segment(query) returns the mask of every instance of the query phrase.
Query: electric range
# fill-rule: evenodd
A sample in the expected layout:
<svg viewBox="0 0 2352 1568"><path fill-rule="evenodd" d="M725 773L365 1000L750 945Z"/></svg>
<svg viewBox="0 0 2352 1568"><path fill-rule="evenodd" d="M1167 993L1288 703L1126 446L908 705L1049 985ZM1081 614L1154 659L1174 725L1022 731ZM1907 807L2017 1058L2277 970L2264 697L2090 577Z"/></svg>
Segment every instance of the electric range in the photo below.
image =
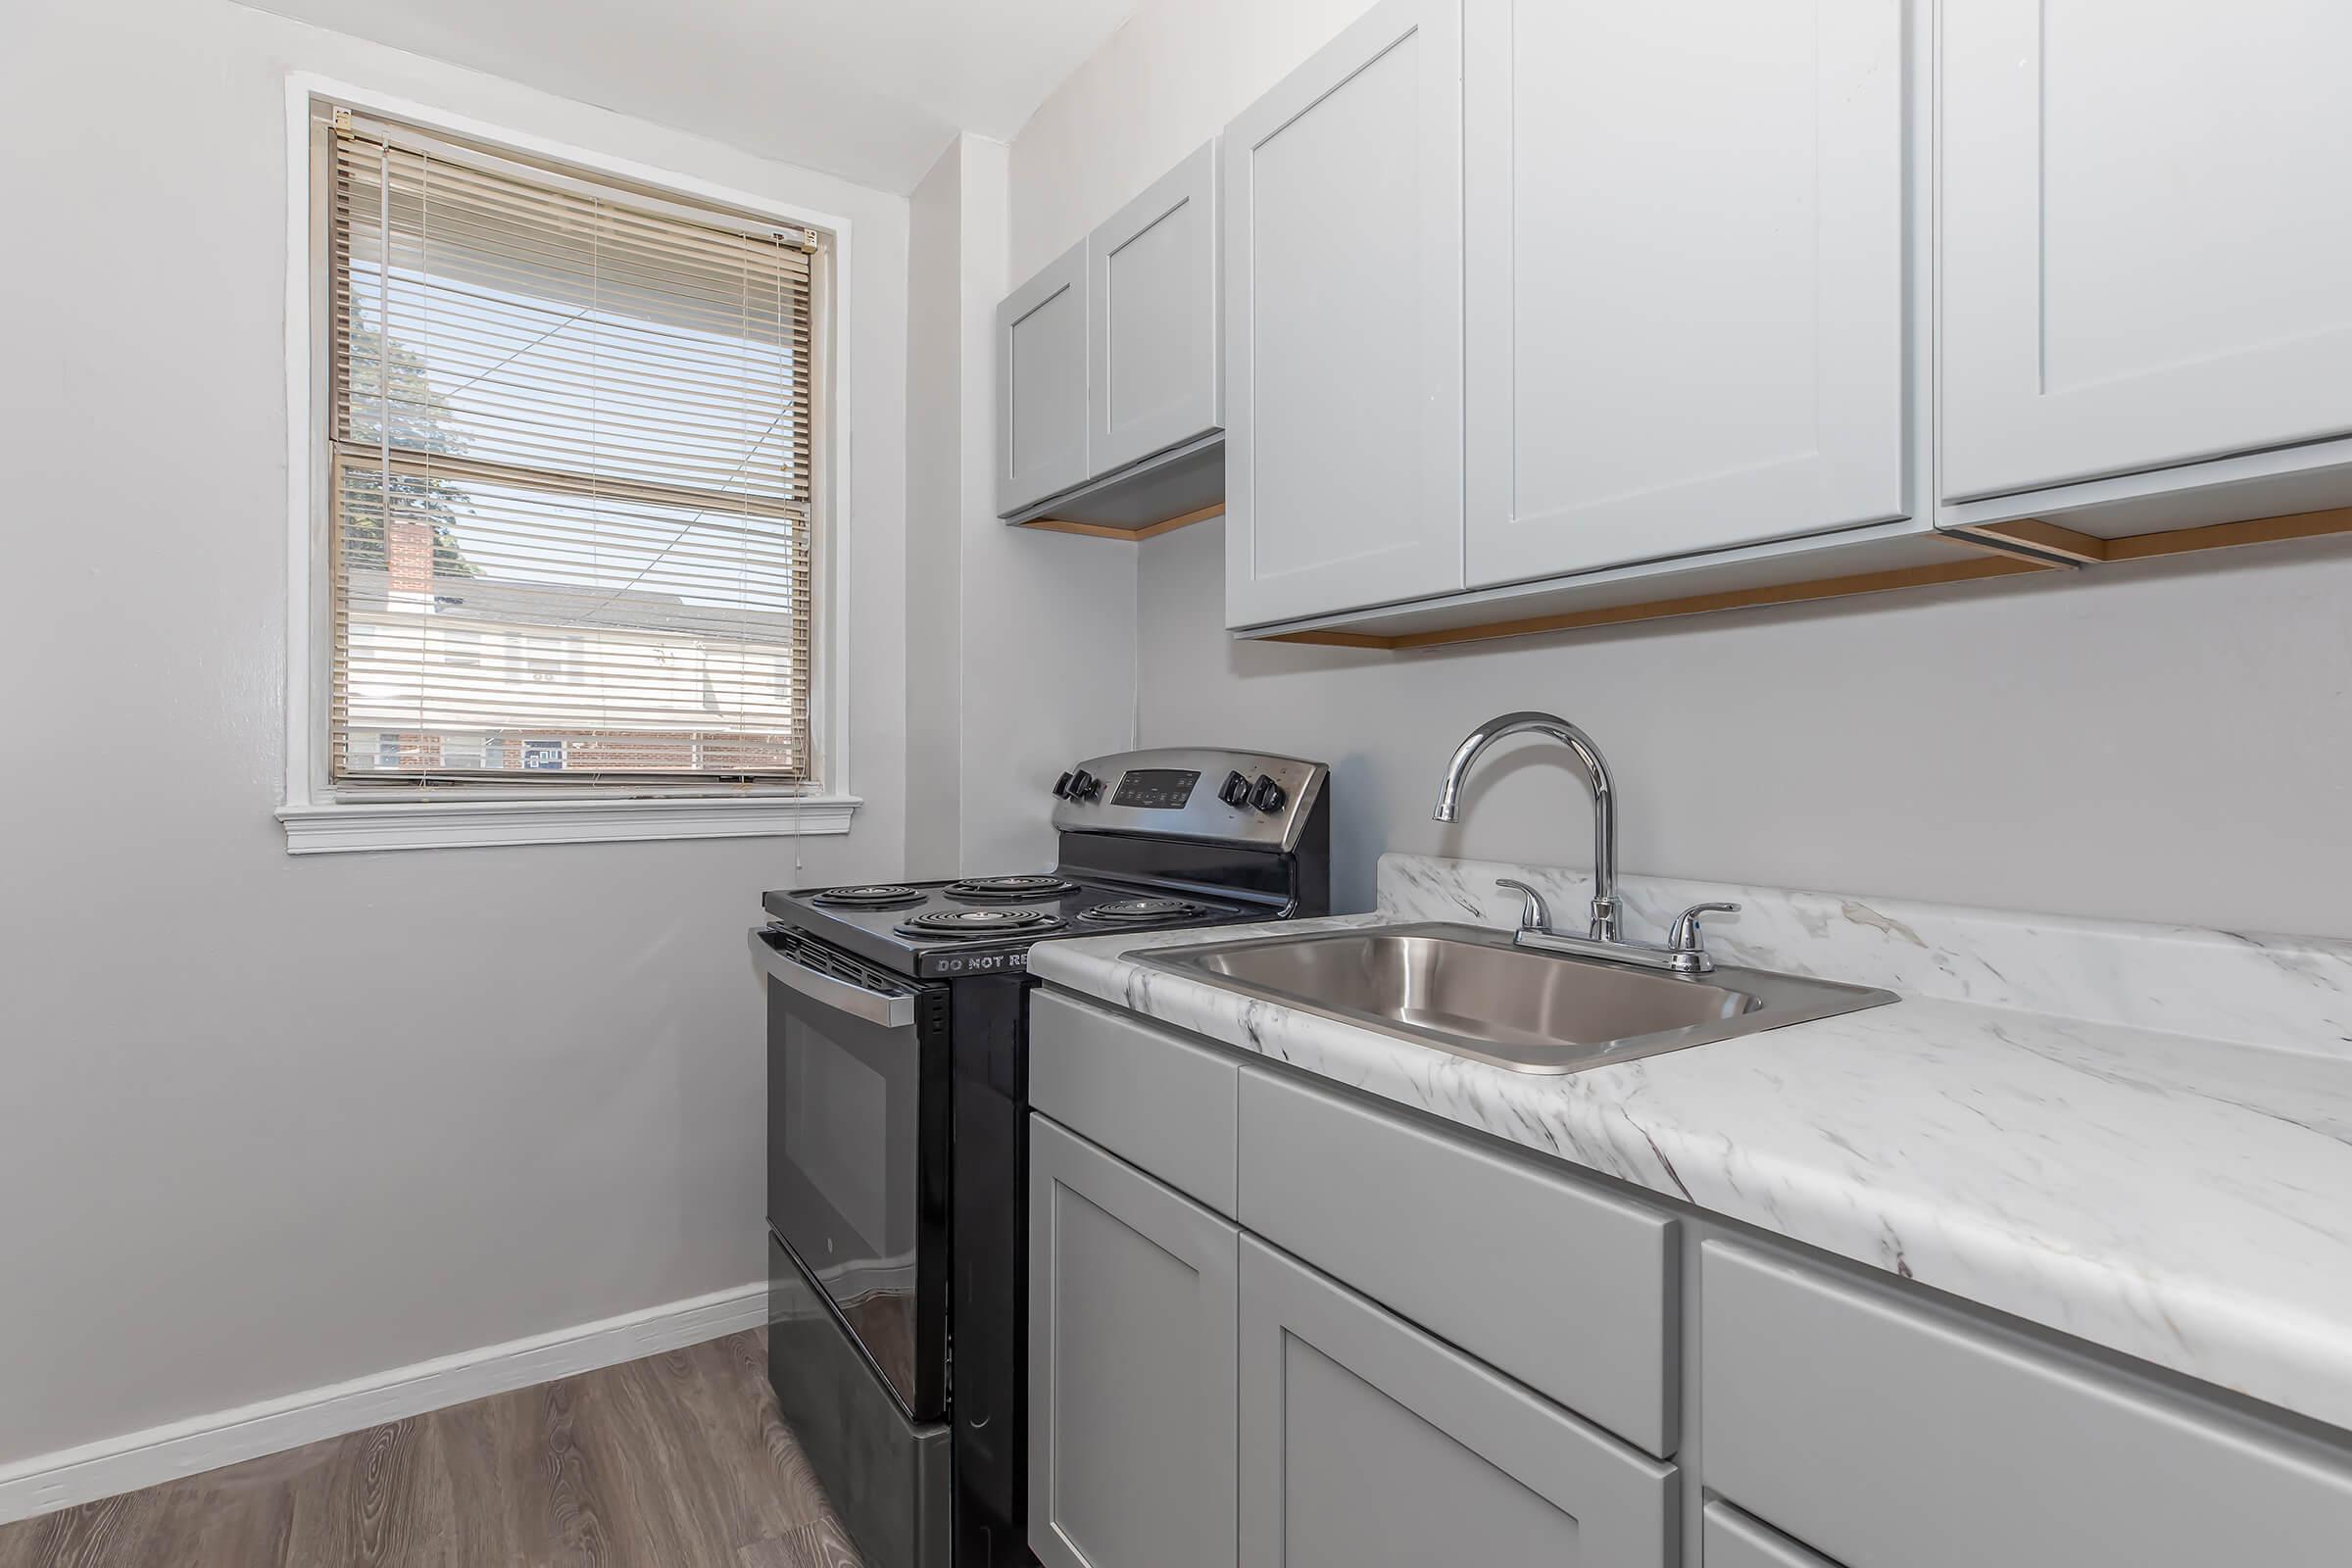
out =
<svg viewBox="0 0 2352 1568"><path fill-rule="evenodd" d="M751 946L766 975L768 1074L769 1370L784 1414L868 1563L949 1568L1026 1564L1027 956L1034 942L1329 913L1329 771L1320 763L1250 753L1171 748L1088 759L1052 784L1058 855L1049 872L770 892Z"/></svg>

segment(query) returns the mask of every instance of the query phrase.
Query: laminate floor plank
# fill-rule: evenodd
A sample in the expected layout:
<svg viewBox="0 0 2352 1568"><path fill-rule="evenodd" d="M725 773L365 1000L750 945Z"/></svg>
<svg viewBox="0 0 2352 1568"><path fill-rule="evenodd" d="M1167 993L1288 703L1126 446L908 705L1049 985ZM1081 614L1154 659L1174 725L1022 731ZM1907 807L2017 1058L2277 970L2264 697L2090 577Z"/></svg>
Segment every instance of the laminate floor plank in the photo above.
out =
<svg viewBox="0 0 2352 1568"><path fill-rule="evenodd" d="M777 1410L764 1375L764 1334L756 1331L388 1424L0 1529L0 1568L859 1568L840 1524Z"/></svg>

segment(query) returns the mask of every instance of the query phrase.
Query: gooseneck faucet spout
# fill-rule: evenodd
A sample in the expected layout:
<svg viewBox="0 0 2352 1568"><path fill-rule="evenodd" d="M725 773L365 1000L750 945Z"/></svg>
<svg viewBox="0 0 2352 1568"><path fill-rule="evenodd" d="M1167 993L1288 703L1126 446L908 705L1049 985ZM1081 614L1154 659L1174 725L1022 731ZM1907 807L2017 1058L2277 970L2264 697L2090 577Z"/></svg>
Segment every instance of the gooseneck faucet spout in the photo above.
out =
<svg viewBox="0 0 2352 1568"><path fill-rule="evenodd" d="M1594 830L1594 886L1588 939L1595 942L1616 943L1620 941L1616 890L1616 835L1613 780L1606 760L1589 735L1573 723L1549 712L1523 710L1497 716L1472 730L1457 747L1447 766L1433 815L1440 822L1455 821L1461 783L1472 764L1488 747L1510 734L1539 732L1566 746L1578 759L1588 777L1592 798Z"/></svg>

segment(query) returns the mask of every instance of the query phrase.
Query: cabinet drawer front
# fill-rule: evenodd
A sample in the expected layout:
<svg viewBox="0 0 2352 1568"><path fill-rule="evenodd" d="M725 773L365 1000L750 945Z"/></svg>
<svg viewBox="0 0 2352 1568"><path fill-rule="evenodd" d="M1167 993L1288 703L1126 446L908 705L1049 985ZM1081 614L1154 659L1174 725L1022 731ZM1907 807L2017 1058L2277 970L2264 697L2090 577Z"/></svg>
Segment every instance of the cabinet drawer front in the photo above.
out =
<svg viewBox="0 0 2352 1568"><path fill-rule="evenodd" d="M1806 1549L1719 1499L1705 1505L1702 1526L1702 1561L1705 1568L1838 1568L1835 1564Z"/></svg>
<svg viewBox="0 0 2352 1568"><path fill-rule="evenodd" d="M1637 1454L1464 1355L1246 1236L1241 1243L1240 1561L1261 1568L1346 1563L1352 1568L1415 1568L1434 1563L1584 1563L1599 1568L1664 1568L1676 1536L1677 1477L1674 1468Z"/></svg>
<svg viewBox="0 0 2352 1568"><path fill-rule="evenodd" d="M1677 1397L1668 1328L1678 1314L1675 1220L1271 1073L1250 1069L1241 1075L1240 1214L1246 1226L1534 1389L1654 1454L1674 1452Z"/></svg>
<svg viewBox="0 0 2352 1568"><path fill-rule="evenodd" d="M1223 1214L1236 1214L1237 1061L1123 1015L1046 989L1032 995L1030 1020L1030 1102L1033 1107Z"/></svg>
<svg viewBox="0 0 2352 1568"><path fill-rule="evenodd" d="M1238 1233L1232 1225L1049 1122L1033 1116L1030 1184L1029 1543L1047 1568L1232 1568L1235 1543L1235 1407Z"/></svg>
<svg viewBox="0 0 2352 1568"><path fill-rule="evenodd" d="M1851 1568L2078 1568L2089 1562L2171 1568L2243 1562L2280 1568L2341 1564L2352 1534L2352 1468L2323 1451L2072 1357L1736 1245L1710 1241L1701 1249L1703 1448L1708 1483Z"/></svg>

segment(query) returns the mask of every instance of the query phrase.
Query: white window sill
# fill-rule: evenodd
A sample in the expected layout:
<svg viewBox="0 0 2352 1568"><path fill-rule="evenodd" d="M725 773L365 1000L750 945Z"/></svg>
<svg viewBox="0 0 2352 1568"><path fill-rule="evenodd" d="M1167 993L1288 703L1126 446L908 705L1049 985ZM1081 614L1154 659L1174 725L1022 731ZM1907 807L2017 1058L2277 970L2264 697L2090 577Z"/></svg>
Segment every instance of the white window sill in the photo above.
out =
<svg viewBox="0 0 2352 1568"><path fill-rule="evenodd" d="M847 834L860 799L856 797L705 796L468 801L455 800L290 804L277 809L289 854L720 838Z"/></svg>

